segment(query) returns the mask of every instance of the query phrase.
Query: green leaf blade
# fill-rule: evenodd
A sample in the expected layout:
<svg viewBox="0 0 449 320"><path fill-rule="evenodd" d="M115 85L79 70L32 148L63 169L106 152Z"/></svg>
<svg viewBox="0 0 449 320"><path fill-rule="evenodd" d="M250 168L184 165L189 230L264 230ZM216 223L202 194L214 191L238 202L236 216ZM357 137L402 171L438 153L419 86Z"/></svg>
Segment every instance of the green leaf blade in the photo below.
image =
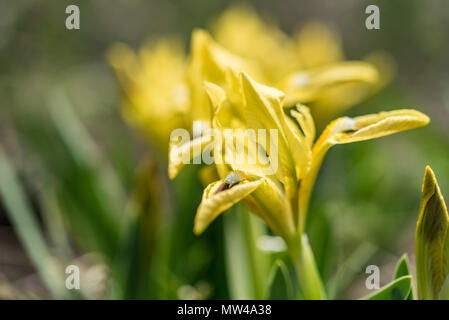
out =
<svg viewBox="0 0 449 320"><path fill-rule="evenodd" d="M397 264L396 266L393 280L399 279L400 278L404 276L411 276L411 270L407 255L408 254L404 254L400 259ZM414 300L415 296L413 288L413 283L409 294L406 300Z"/></svg>
<svg viewBox="0 0 449 320"><path fill-rule="evenodd" d="M7 213L22 244L27 254L33 263L47 288L49 289L53 297L58 298L63 298L67 297L65 289L62 271L58 269L55 260L50 251L38 222L27 202L24 191L12 166L3 154L2 150L0 150L0 196L6 207Z"/></svg>
<svg viewBox="0 0 449 320"><path fill-rule="evenodd" d="M307 235L303 234L301 238L301 245L300 252L295 264L298 279L302 295L303 295L306 300L322 300L327 299L327 295L322 282L321 276L317 267L313 253L309 243Z"/></svg>
<svg viewBox="0 0 449 320"><path fill-rule="evenodd" d="M363 300L407 300L411 290L412 290L412 276L403 276L393 281L381 288L377 291L363 298Z"/></svg>
<svg viewBox="0 0 449 320"><path fill-rule="evenodd" d="M274 264L270 273L268 284L266 292L266 299L272 300L276 300L293 299L293 288L292 284L293 282L290 276L288 269L285 264L282 260L277 260Z"/></svg>

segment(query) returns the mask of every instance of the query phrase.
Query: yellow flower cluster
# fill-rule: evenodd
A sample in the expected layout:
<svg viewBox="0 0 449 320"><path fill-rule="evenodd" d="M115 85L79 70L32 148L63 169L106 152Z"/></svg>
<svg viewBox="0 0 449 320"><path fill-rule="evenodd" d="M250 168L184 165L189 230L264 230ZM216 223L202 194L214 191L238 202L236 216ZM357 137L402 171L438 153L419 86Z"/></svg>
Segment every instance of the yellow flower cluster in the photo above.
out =
<svg viewBox="0 0 449 320"><path fill-rule="evenodd" d="M322 25L313 22L290 38L275 26L265 23L249 8L233 8L223 14L212 28L214 37L204 30L195 30L192 35L189 58L184 57L182 49L176 42L165 40L142 49L137 57L128 47L119 44L110 50L109 59L117 74L125 95L124 112L127 118L145 130L158 145L167 146L171 131L177 128L189 128L192 121L201 121L200 129L193 133L193 139L180 146L172 143L169 153L169 175L173 179L181 168L179 154L187 150L192 158L204 150L213 139L207 129L212 127L225 137L228 129L278 130L278 138L275 151L268 142L261 146L269 162L274 160L275 152L279 162L279 169L273 174L265 174L260 163L216 162L215 167L219 177L205 188L195 221L194 232L200 234L221 213L237 202L243 201L277 234L282 236L293 253L297 249L304 229L308 203L319 168L326 153L334 145L366 140L425 125L430 121L423 113L409 109L392 111L352 118L344 117L331 122L316 140L314 119L325 119L355 104L385 83L391 76L388 60L382 55L375 55L367 61L343 61L342 50L336 37ZM249 143L237 139L229 148L254 158L257 152ZM214 152L213 156L216 160L224 155Z"/></svg>
<svg viewBox="0 0 449 320"><path fill-rule="evenodd" d="M343 61L343 55L338 37L322 24L313 21L305 26L290 38L273 24L264 21L252 10L246 7L237 6L225 11L216 21L211 30L216 43L210 34L203 30L195 30L192 34L189 57L185 57L183 45L178 39L170 38L151 42L141 48L137 54L125 44L117 44L111 47L107 55L109 62L115 71L123 92L124 99L122 108L124 116L130 123L148 135L150 141L166 154L170 133L173 129L182 127L191 130L192 120L206 120L210 118L210 112L203 86L204 80L221 85L226 84L226 69L230 67L248 72L257 81L278 88L287 94L283 105L293 106L297 103L304 103L311 107L315 118L321 122L355 104L381 86L390 79L393 68L387 55L380 53L373 54L364 61Z"/></svg>
<svg viewBox="0 0 449 320"><path fill-rule="evenodd" d="M262 146L271 162L278 156L279 169L271 175L263 173L264 166L257 162L236 162L226 163L216 161L217 170L221 179L208 185L204 191L203 198L198 210L195 222L195 232L200 233L221 213L237 202L242 200L277 234L283 237L289 246L295 244L303 232L308 203L315 179L323 159L329 148L337 144L342 144L372 139L427 124L429 120L427 116L417 111L409 109L396 110L352 118L345 117L335 120L328 125L319 138L315 141L315 128L312 116L306 106L299 104L291 108L284 108L285 92L260 84L243 71L236 75L232 70L230 83L227 90L211 83L206 83L205 87L213 108L212 124L226 139L227 129L250 128L256 131L277 129L278 139L275 150L271 147L269 142ZM181 167L175 157L183 150L189 149L193 158L203 151L211 139L206 134L190 141L183 145L173 145L170 154L170 174L173 178ZM232 144L228 144L219 150L233 149L235 153L243 152L247 158L256 158L257 149L251 148L248 140L231 138ZM234 100L230 97L236 92L240 92L241 100ZM234 110L241 109L244 115L241 119ZM223 154L213 154L217 161ZM238 178L229 178L237 172Z"/></svg>

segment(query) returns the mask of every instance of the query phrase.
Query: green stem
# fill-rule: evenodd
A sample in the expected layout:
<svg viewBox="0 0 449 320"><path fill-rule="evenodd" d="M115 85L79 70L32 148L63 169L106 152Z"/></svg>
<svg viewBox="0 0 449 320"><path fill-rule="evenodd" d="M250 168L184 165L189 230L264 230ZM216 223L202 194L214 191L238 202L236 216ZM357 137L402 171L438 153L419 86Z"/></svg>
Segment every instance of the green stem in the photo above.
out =
<svg viewBox="0 0 449 320"><path fill-rule="evenodd" d="M255 217L247 210L244 209L242 210L244 234L246 241L248 254L249 264L253 281L254 295L256 299L264 299L264 282L266 279L267 272L266 271L266 260L263 253L257 248L257 240L263 232L263 226L259 220Z"/></svg>
<svg viewBox="0 0 449 320"><path fill-rule="evenodd" d="M227 274L231 299L263 299L265 285L265 281L268 277L268 263L266 255L257 248L256 241L264 231L262 223L239 203L235 207L231 208L227 214L223 215L224 235Z"/></svg>
<svg viewBox="0 0 449 320"><path fill-rule="evenodd" d="M236 207L232 207L227 213L223 215L224 241L225 257L227 278L230 298L233 300L250 299L254 299L254 293L251 281L250 269L248 265L247 255L245 251L245 241L241 226L241 217L236 211Z"/></svg>
<svg viewBox="0 0 449 320"><path fill-rule="evenodd" d="M294 265L297 278L304 299L309 300L322 300L326 299L326 295L318 269L316 265L312 250L308 242L307 236L305 234L301 236L301 241L300 246L296 245L289 245L289 251Z"/></svg>

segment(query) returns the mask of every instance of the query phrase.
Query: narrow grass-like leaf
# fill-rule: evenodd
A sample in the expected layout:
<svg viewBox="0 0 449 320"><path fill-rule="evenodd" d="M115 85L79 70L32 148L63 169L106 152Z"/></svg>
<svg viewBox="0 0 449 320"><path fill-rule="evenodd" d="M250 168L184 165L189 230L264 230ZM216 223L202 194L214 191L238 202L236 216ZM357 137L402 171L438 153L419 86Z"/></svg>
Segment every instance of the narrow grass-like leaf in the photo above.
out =
<svg viewBox="0 0 449 320"><path fill-rule="evenodd" d="M404 276L411 276L410 267L408 259L407 254L404 254L400 259L397 264L396 266L393 280L398 279ZM407 298L407 300L414 300L414 298L413 283L409 294Z"/></svg>
<svg viewBox="0 0 449 320"><path fill-rule="evenodd" d="M251 269L245 244L245 238L243 232L242 222L243 218L240 211L241 203L231 208L223 217L226 269L227 273L228 285L230 293L230 298L234 300L249 299L255 299L254 285L252 284Z"/></svg>
<svg viewBox="0 0 449 320"><path fill-rule="evenodd" d="M301 244L300 253L296 261L296 270L300 286L301 292L306 300L321 300L326 299L326 293L323 286L320 274L315 261L314 256L306 235L304 233L301 238Z"/></svg>
<svg viewBox="0 0 449 320"><path fill-rule="evenodd" d="M350 285L352 280L356 277L359 271L369 260L378 250L378 247L368 241L364 241L358 245L352 253L345 259L344 263L340 265L335 273L332 277L327 284L327 291L330 300L336 297Z"/></svg>
<svg viewBox="0 0 449 320"><path fill-rule="evenodd" d="M71 227L80 242L90 250L95 250L101 252L111 260L116 253L119 231L119 219L124 207L125 194L114 172L107 162L102 160L94 144L82 123L63 94L57 93L49 100L51 115L58 133L65 147L64 150L67 156L67 160L62 167L61 173L59 177L60 187L58 191L58 198L64 213L64 218L68 220Z"/></svg>
<svg viewBox="0 0 449 320"><path fill-rule="evenodd" d="M60 135L68 150L80 167L87 167L92 168L97 171L99 181L104 189L111 207L116 207L121 205L125 202L126 194L116 174L112 169L109 163L105 162L101 157L95 144L83 124L74 111L72 106L66 97L61 93L55 93L50 102L51 116Z"/></svg>
<svg viewBox="0 0 449 320"><path fill-rule="evenodd" d="M249 211L249 209L245 206L241 206L243 221L243 226L245 238L245 243L247 248L253 281L254 290L256 299L263 299L264 295L264 286L269 274L269 263L270 263L268 254L260 249L257 244L258 240L259 239L266 234L266 228L262 220Z"/></svg>
<svg viewBox="0 0 449 320"><path fill-rule="evenodd" d="M65 282L62 276L62 272L56 266L55 261L50 252L38 223L27 203L26 197L13 169L0 150L0 195L7 209L7 213L24 248L40 275L42 280L51 293L56 298L62 298L67 296L64 286Z"/></svg>
<svg viewBox="0 0 449 320"><path fill-rule="evenodd" d="M148 158L138 170L136 187L125 214L127 218L122 224L121 238L113 265L113 273L119 285L115 292L111 293L112 298L125 299L156 299L154 290L151 290L150 282L152 274L152 263L154 259L156 249L156 245L161 227L162 198L165 198L164 190L159 187L162 185L162 179L156 163Z"/></svg>
<svg viewBox="0 0 449 320"><path fill-rule="evenodd" d="M74 259L74 253L71 247L70 242L69 233L63 221L63 214L56 198L56 191L49 186L42 195L41 198L43 208L42 215L43 222L48 234L48 239L55 255L62 259L67 259L71 260Z"/></svg>
<svg viewBox="0 0 449 320"><path fill-rule="evenodd" d="M285 264L282 260L277 260L274 264L270 273L266 295L266 299L274 300L278 300L293 299L293 288L292 284L293 282L291 278L288 270Z"/></svg>

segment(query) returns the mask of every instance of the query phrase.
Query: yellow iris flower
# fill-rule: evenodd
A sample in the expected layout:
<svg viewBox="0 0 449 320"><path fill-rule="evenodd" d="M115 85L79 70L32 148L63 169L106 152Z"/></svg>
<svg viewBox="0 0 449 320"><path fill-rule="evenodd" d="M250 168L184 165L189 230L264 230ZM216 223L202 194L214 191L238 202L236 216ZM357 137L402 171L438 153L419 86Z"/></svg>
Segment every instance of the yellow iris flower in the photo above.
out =
<svg viewBox="0 0 449 320"><path fill-rule="evenodd" d="M238 55L256 61L261 66L268 81L275 84L280 81L288 74L300 70L311 69L343 60L343 55L338 37L322 24L317 22L308 23L291 37L281 31L273 21L264 20L249 6L236 5L224 12L214 23L212 29L212 34L219 44Z"/></svg>
<svg viewBox="0 0 449 320"><path fill-rule="evenodd" d="M167 143L170 132L176 128L185 127L193 120L189 117L190 103L190 93L185 76L187 64L182 45L174 39L166 39L142 47L137 55L127 46L123 44L117 44L110 48L108 55L108 59L115 72L124 96L122 111L125 119L133 125L144 130L149 136L149 140L165 153L167 152Z"/></svg>
<svg viewBox="0 0 449 320"><path fill-rule="evenodd" d="M274 156L278 157L278 170L272 174L262 174L262 164L252 162L242 163L237 161L218 165L221 179L210 184L206 187L195 219L194 230L197 234L203 232L212 221L221 213L239 201L243 201L277 234L283 237L289 247L295 252L304 229L308 204L318 170L327 151L334 145L367 140L389 135L397 132L422 126L429 122L429 118L419 111L408 109L396 110L352 118L344 117L331 122L316 141L314 123L308 108L302 104L289 109L283 108L284 93L274 88L262 85L251 78L248 74L241 72L231 82L237 82L237 91L241 93L242 99L238 105L231 101L225 89L210 83L205 85L214 113L212 121L215 129L219 130L225 138L227 133L223 124L227 119L227 113L241 106L245 117L231 123L227 128L237 129L243 124L246 129L276 129L278 133L278 144L274 150L266 143L263 147L269 160L273 162ZM172 145L170 156L171 177L175 177L181 166L176 156L187 148L192 151L196 148L197 152L190 152L191 157L197 157L213 139L208 134L194 139L183 145ZM256 150L250 147L246 140L236 139L230 147L237 153L245 153L246 159L255 157ZM225 157L221 154L214 154L215 159ZM228 146L219 150L230 151ZM271 150L277 151L276 156ZM228 84L227 88L234 87Z"/></svg>

